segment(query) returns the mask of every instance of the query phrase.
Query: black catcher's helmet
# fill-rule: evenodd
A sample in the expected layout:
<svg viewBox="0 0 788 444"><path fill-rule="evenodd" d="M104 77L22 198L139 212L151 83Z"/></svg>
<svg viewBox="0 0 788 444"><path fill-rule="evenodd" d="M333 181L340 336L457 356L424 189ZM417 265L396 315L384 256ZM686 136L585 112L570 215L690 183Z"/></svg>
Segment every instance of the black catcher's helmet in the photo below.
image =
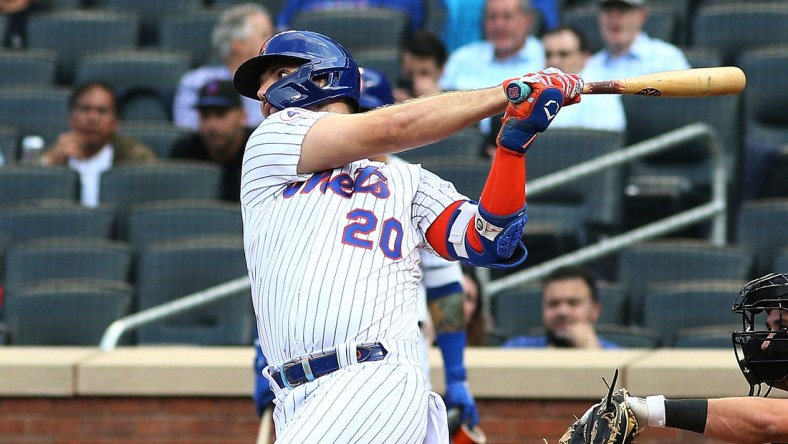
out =
<svg viewBox="0 0 788 444"><path fill-rule="evenodd" d="M743 374L750 385L750 396L757 391L757 395L761 395L761 383L770 386L763 395L767 397L772 387L776 387L784 389L788 388L788 274L771 273L747 283L739 293L732 307L733 311L742 314L743 330L732 333L732 338L736 356ZM767 318L771 312L776 318L778 329L772 331L767 324Z"/></svg>

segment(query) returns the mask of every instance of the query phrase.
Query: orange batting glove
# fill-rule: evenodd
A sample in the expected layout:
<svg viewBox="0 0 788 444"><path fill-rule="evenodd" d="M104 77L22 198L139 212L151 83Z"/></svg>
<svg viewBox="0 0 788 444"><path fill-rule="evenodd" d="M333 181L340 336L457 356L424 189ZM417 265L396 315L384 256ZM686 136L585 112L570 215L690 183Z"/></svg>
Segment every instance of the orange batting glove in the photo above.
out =
<svg viewBox="0 0 788 444"><path fill-rule="evenodd" d="M549 68L541 72L529 74L520 78L506 80L503 84L504 91L509 102L503 120L503 124L497 138L498 146L511 151L524 154L538 133L544 132L562 107L579 102L581 97L579 93L582 89L582 80L575 74L566 74L554 68Z"/></svg>

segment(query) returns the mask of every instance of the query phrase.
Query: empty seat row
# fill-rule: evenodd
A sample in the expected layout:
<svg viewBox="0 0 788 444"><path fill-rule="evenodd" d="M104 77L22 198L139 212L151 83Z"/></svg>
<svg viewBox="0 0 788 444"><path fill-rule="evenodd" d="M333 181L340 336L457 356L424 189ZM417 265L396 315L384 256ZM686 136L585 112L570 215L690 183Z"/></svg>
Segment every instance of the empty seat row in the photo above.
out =
<svg viewBox="0 0 788 444"><path fill-rule="evenodd" d="M194 236L151 243L137 255L132 264L132 248L123 242L77 238L59 238L20 244L9 250L4 257L4 301L0 311L0 319L7 327L8 343L16 345L97 345L103 332L114 320L232 280L246 277L246 268L240 236ZM244 290L197 310L141 328L137 333L126 338L124 343L149 343L223 345L246 345L251 343L253 326L249 291Z"/></svg>
<svg viewBox="0 0 788 444"><path fill-rule="evenodd" d="M212 59L211 35L216 22L226 5L221 4L206 8L202 0L173 0L166 2L155 0L97 0L96 4L88 8L57 9L32 15L28 24L28 48L54 51L56 55L56 81L62 84L74 84L79 60L87 54L98 51L114 51L138 48L157 48L161 50L180 51L187 53L190 67L218 61ZM351 9L301 13L295 17L294 27L324 32L346 45L351 52L381 48L396 49L407 26L407 19L402 12L381 8Z"/></svg>
<svg viewBox="0 0 788 444"><path fill-rule="evenodd" d="M241 236L242 225L239 205L213 200L178 199L132 204L122 213L116 213L107 207L91 208L67 201L41 201L36 203L11 206L0 209L0 252L21 243L38 239L69 237L101 239L113 239L128 242L134 251L139 251L151 242L189 236L221 234Z"/></svg>

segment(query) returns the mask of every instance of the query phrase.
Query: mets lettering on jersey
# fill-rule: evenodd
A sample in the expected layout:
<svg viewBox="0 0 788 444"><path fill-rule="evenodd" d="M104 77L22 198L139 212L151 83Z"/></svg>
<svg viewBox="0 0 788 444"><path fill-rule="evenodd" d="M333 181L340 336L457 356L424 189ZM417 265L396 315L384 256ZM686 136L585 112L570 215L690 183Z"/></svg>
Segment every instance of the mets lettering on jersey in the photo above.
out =
<svg viewBox="0 0 788 444"><path fill-rule="evenodd" d="M340 173L332 176L332 172L328 171L314 174L307 182L298 182L286 187L282 197L289 198L299 193L305 194L317 190L321 193L331 192L348 199L352 197L354 193L368 193L380 199L388 198L390 194L386 179L375 165L356 170L355 179L346 173ZM373 211L358 208L351 211L347 214L348 223L343 232L342 243L347 245L370 249L374 247L373 242L365 237L378 228L378 219ZM402 257L401 247L403 230L401 222L395 219L389 219L383 223L380 229L380 247L385 256L396 260Z"/></svg>
<svg viewBox="0 0 788 444"><path fill-rule="evenodd" d="M415 165L401 163L385 164L363 160L329 171L312 174L298 174L296 170L301 144L310 127L325 114L294 109L270 115L250 138L246 149L242 179L242 198L245 246L262 350L270 363L276 364L323 351L347 342L366 343L386 339L416 343L418 336L416 302L420 275L418 251L425 246L424 234L437 215L456 200L466 199L449 183Z"/></svg>

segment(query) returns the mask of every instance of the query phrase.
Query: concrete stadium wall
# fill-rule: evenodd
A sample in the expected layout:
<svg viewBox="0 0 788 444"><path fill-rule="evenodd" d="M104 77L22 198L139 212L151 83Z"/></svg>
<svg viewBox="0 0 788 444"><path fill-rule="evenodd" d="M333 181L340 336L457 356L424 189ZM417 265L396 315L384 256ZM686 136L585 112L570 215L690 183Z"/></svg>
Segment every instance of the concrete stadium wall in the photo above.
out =
<svg viewBox="0 0 788 444"><path fill-rule="evenodd" d="M0 443L255 443L259 425L250 396L253 385L251 349L236 347L128 347L106 352L93 348L0 347ZM466 355L471 388L477 398L483 428L490 443L555 443L570 423L606 391L602 376L609 381L615 368L621 369L619 384L637 395L660 394L675 397L710 397L746 395L747 387L730 350L653 350L596 351L471 348ZM638 439L638 443L714 443L719 442L688 432L649 429ZM439 351L431 350L432 382L439 393L443 387Z"/></svg>

